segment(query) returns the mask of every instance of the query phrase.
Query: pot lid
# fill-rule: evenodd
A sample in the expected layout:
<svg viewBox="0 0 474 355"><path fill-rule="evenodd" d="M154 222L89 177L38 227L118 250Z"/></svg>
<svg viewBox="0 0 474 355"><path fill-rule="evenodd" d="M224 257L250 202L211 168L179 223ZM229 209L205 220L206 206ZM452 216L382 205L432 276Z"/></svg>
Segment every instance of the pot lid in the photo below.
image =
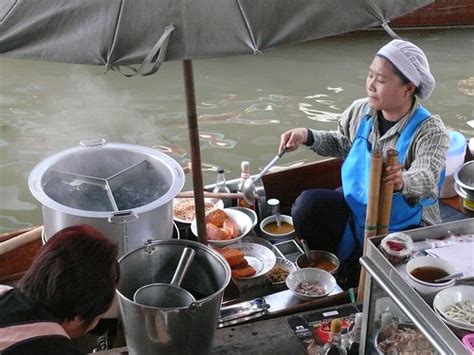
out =
<svg viewBox="0 0 474 355"><path fill-rule="evenodd" d="M91 146L86 144L60 152L47 158L38 164L32 171L29 178L29 186L32 193L41 203L51 208L76 215L82 215L79 211L108 215L112 212L127 210L137 211L156 208L169 202L181 189L184 183L184 174L182 169L176 161L165 154L154 149L141 146L124 144L108 144L104 143Z"/></svg>

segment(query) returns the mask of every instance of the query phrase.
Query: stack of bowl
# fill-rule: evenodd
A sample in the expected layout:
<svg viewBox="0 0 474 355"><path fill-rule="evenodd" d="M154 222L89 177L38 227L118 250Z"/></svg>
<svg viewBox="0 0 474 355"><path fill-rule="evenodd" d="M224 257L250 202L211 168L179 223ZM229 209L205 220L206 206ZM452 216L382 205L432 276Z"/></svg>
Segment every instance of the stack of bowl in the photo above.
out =
<svg viewBox="0 0 474 355"><path fill-rule="evenodd" d="M455 182L454 187L459 196L463 197L463 207L470 210L474 211L474 161L470 161L465 163L455 172L454 177Z"/></svg>
<svg viewBox="0 0 474 355"><path fill-rule="evenodd" d="M458 336L463 336L468 333L474 333L474 286L462 285L458 285L443 290L434 296L433 304L433 308L435 312L443 322L447 324Z"/></svg>

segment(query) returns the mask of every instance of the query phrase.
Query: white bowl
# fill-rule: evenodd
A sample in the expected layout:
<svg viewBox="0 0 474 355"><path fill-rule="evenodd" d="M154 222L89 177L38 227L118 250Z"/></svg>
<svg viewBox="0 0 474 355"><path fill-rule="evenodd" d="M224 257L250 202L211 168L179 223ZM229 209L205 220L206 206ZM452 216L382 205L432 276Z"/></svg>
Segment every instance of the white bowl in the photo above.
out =
<svg viewBox="0 0 474 355"><path fill-rule="evenodd" d="M269 232L264 229L266 225L276 221L276 215L272 215L268 217L261 221L260 225L261 235L266 239L272 242L276 243L288 240L294 239L295 233L294 227L292 231L282 234L277 234ZM293 225L293 221L291 216L285 215L281 215L281 221Z"/></svg>
<svg viewBox="0 0 474 355"><path fill-rule="evenodd" d="M449 316L444 312L453 305L458 302L469 301L474 305L474 286L462 285L458 285L443 290L438 293L434 298L433 303L433 307L440 315L442 319L446 323L458 328L474 332L474 324L468 323Z"/></svg>
<svg viewBox="0 0 474 355"><path fill-rule="evenodd" d="M238 242L251 230L252 222L249 216L242 212L234 209L228 208L224 209L230 220L238 225L241 232L240 235L234 238L225 240L207 240L208 244L219 247L223 247ZM193 234L197 237L198 236L197 229L197 222L195 218L191 224L191 230Z"/></svg>
<svg viewBox="0 0 474 355"><path fill-rule="evenodd" d="M326 271L320 269L310 268L305 268L294 271L290 273L286 280L286 285L295 296L304 301L312 300L318 298L325 296L332 292L336 286L336 281L334 277ZM309 295L301 293L296 290L297 286L303 282L309 282L316 283L323 287L325 292L320 295Z"/></svg>
<svg viewBox="0 0 474 355"><path fill-rule="evenodd" d="M178 222L183 224L188 225L192 223L193 219L195 219L194 212L194 198L175 198L173 201L173 219ZM175 208L181 204L188 204L190 209L192 209L192 213L193 217L189 219L182 218L178 217L175 213ZM217 209L224 209L224 204L222 199L210 198L205 198L204 201L205 203L213 206L207 209L206 208L206 213L212 210Z"/></svg>
<svg viewBox="0 0 474 355"><path fill-rule="evenodd" d="M255 227L258 221L258 219L257 215L255 211L251 209L246 207L237 206L235 207L229 207L229 209L232 209L237 210L244 213L249 216L252 221L252 229Z"/></svg>
<svg viewBox="0 0 474 355"><path fill-rule="evenodd" d="M421 267L432 267L441 269L445 271L449 274L455 274L458 270L445 259L428 256L423 256L411 259L406 265L406 270L408 278L408 282L427 302L431 303L435 294L444 289L455 284L455 279L440 283L430 283L416 278L410 273L415 269Z"/></svg>

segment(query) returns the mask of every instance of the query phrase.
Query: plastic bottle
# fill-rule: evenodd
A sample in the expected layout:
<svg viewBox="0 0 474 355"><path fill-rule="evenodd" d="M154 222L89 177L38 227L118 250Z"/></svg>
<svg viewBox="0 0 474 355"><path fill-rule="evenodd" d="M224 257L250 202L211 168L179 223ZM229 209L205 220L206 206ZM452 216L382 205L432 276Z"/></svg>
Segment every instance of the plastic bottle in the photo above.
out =
<svg viewBox="0 0 474 355"><path fill-rule="evenodd" d="M359 354L360 341L362 328L362 318L363 314L361 313L356 313L355 316L354 323L349 332L350 338L350 344L348 352L349 355L354 353L354 355Z"/></svg>
<svg viewBox="0 0 474 355"><path fill-rule="evenodd" d="M249 162L247 161L242 161L241 166L241 171L239 187L238 189L240 193L242 190L243 184L245 180L251 177L250 171L249 168ZM255 209L255 206L248 203L242 198L243 199L238 199L238 206L242 207L246 207L251 209Z"/></svg>
<svg viewBox="0 0 474 355"><path fill-rule="evenodd" d="M224 170L223 168L218 168L217 171L217 177L215 186L213 190L213 192L218 193L229 193L230 191L226 184L226 180ZM231 205L231 201L232 200L223 198L224 207L230 207Z"/></svg>
<svg viewBox="0 0 474 355"><path fill-rule="evenodd" d="M347 350L342 344L341 327L342 329L341 319L333 319L331 322L331 337L330 341L323 346L322 353L331 355L336 354L347 355Z"/></svg>

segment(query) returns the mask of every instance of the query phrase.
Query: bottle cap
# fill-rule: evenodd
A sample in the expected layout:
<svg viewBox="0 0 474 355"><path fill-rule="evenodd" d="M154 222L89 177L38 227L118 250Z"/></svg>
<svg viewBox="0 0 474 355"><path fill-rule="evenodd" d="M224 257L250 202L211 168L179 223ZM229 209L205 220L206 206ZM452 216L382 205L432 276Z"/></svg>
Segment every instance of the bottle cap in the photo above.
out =
<svg viewBox="0 0 474 355"><path fill-rule="evenodd" d="M269 199L267 202L268 205L271 206L279 206L279 202L280 203L278 199L277 199L271 198L273 199Z"/></svg>
<svg viewBox="0 0 474 355"><path fill-rule="evenodd" d="M223 168L222 167L218 167L217 169L217 173L220 174L224 173L225 172Z"/></svg>
<svg viewBox="0 0 474 355"><path fill-rule="evenodd" d="M241 164L241 168L242 172L244 172L248 173L249 171L249 162L247 161L242 161Z"/></svg>
<svg viewBox="0 0 474 355"><path fill-rule="evenodd" d="M331 322L331 332L334 333L340 332L342 327L341 320L339 319L333 319Z"/></svg>

